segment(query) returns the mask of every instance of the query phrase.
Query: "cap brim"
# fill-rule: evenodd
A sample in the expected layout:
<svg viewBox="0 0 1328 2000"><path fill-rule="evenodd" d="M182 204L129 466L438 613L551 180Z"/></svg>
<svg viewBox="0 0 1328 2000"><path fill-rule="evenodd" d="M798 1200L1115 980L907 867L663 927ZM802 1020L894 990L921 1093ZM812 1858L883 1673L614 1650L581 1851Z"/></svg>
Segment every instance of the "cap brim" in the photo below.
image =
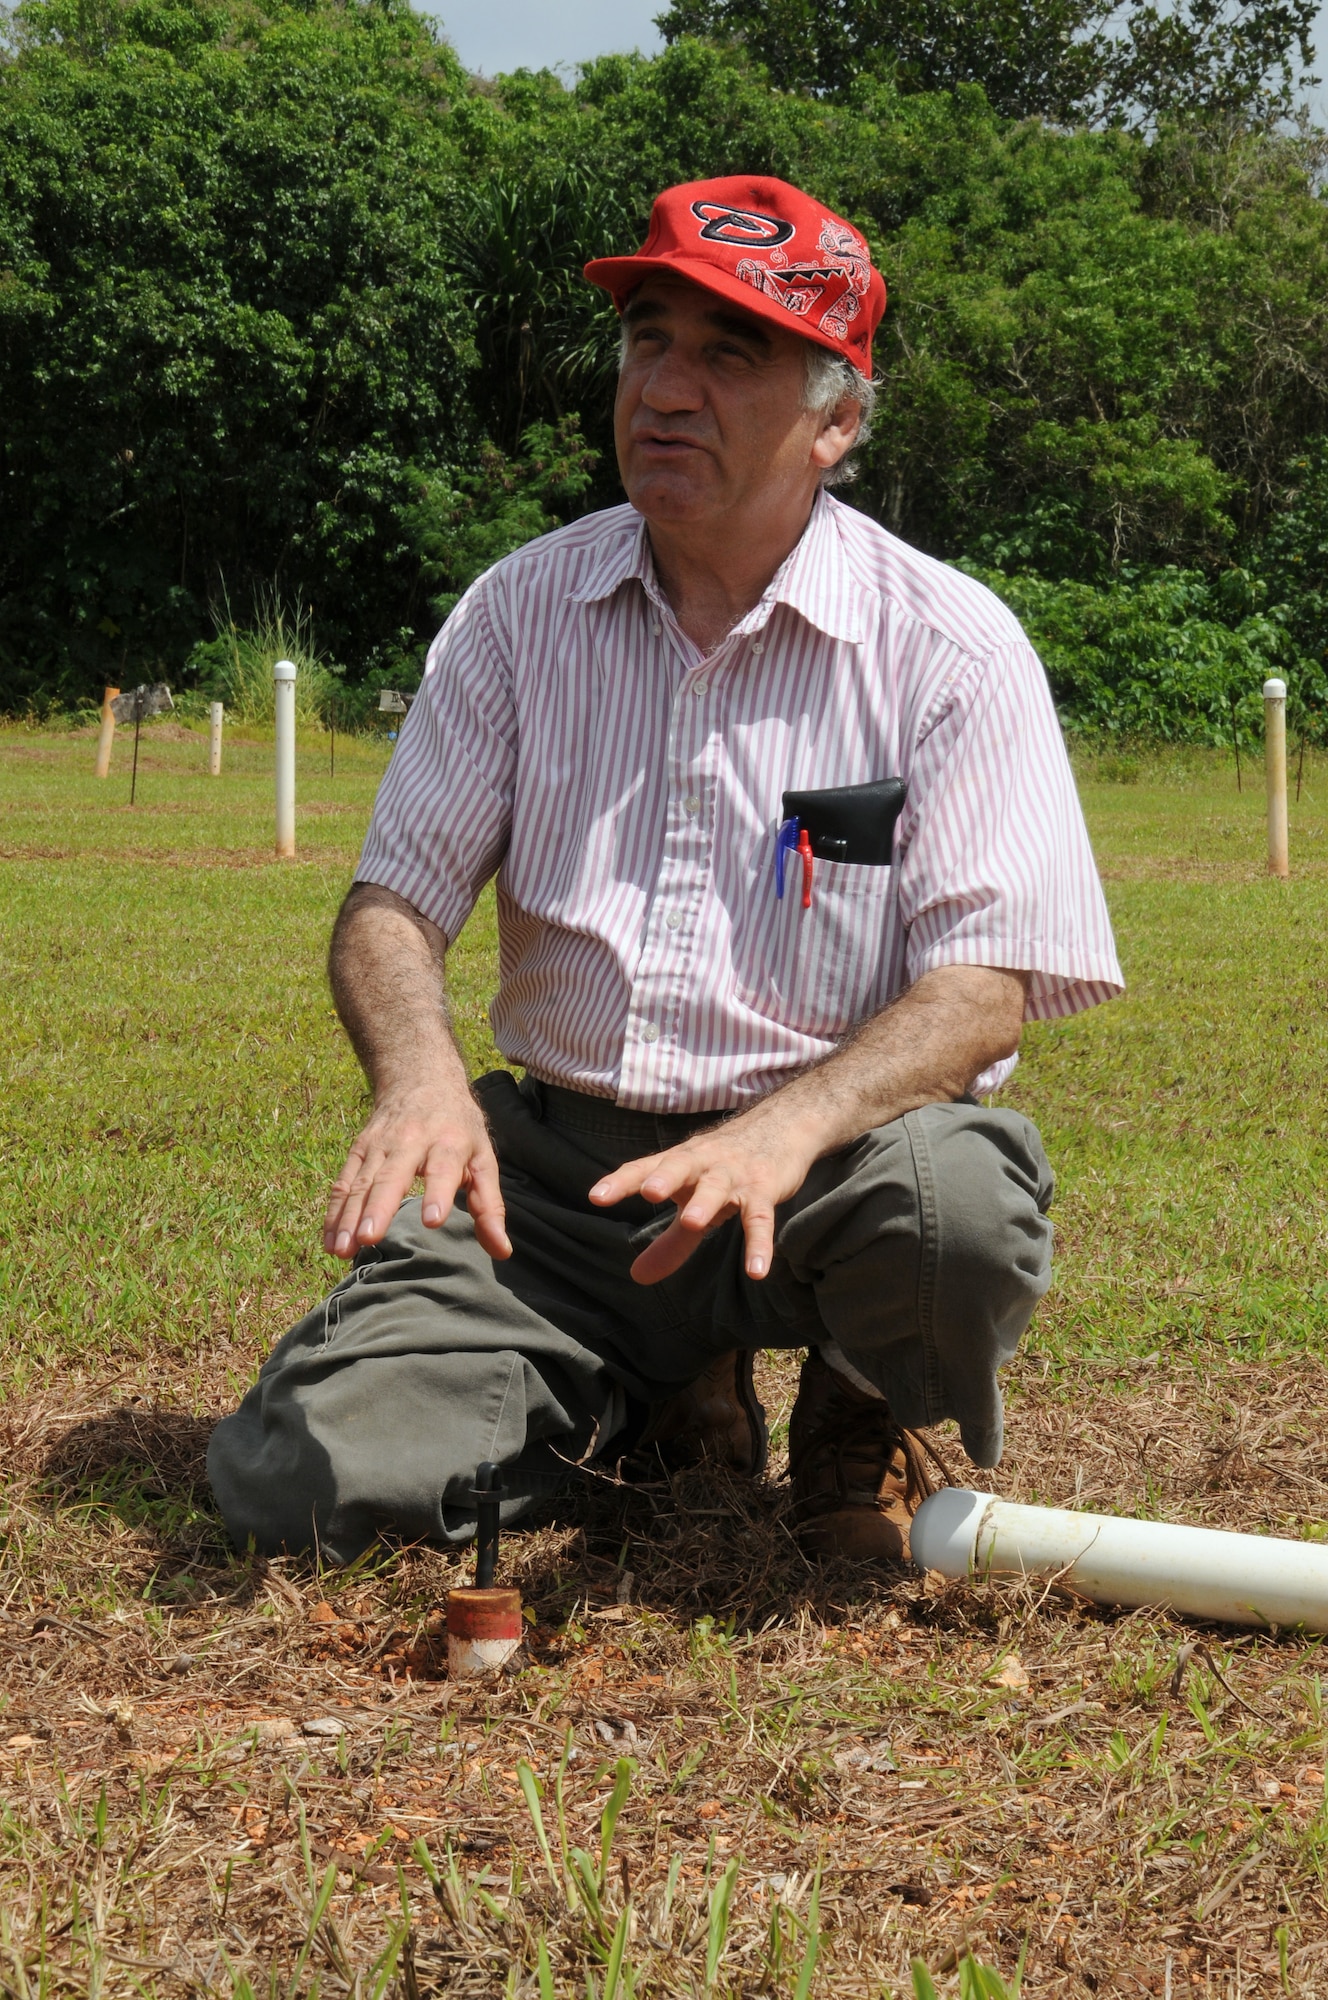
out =
<svg viewBox="0 0 1328 2000"><path fill-rule="evenodd" d="M649 274L685 278L751 315L823 347L845 359L870 379L870 361L867 369L860 368L839 341L811 327L764 292L720 269L707 259L678 256L659 258L638 255L590 260L583 268L584 278L611 293L620 314L629 296Z"/></svg>

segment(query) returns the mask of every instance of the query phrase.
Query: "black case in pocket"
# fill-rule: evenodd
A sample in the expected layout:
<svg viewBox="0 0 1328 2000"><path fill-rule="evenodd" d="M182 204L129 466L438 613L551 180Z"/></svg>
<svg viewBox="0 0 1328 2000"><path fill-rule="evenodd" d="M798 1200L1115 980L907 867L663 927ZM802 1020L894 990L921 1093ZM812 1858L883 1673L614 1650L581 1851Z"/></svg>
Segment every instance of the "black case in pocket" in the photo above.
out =
<svg viewBox="0 0 1328 2000"><path fill-rule="evenodd" d="M809 836L813 855L819 859L844 863L889 866L892 860L893 831L906 799L907 785L899 778L888 778L864 784L819 790L784 791L782 804L784 819L796 817Z"/></svg>

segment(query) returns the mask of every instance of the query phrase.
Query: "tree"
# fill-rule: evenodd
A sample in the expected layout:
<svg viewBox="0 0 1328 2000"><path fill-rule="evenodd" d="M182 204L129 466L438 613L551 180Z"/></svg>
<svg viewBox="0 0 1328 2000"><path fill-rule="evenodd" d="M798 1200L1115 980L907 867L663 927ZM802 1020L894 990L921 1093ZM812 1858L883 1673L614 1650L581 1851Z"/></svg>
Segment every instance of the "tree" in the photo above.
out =
<svg viewBox="0 0 1328 2000"><path fill-rule="evenodd" d="M1311 75L1319 0L1182 0L1166 12L1150 3L1133 7L1107 66L1102 95L1102 112L1108 119L1151 126L1178 120L1188 125L1227 121L1266 126L1293 115L1300 95L1319 81Z"/></svg>
<svg viewBox="0 0 1328 2000"><path fill-rule="evenodd" d="M1261 607L1264 594L1259 582L1240 569L1228 570L1216 586L1196 572L1167 568L1146 575L1121 578L1104 587L976 571L1014 609L1039 650L1062 716L1070 726L1093 734L1213 743L1254 742L1262 730L1259 688L1268 674L1286 672L1288 648L1284 628Z"/></svg>
<svg viewBox="0 0 1328 2000"><path fill-rule="evenodd" d="M1315 704L1320 732L1328 723L1328 437L1311 438L1290 460L1285 485L1259 544L1256 558L1261 578L1286 628L1296 656L1296 685L1291 692Z"/></svg>
<svg viewBox="0 0 1328 2000"><path fill-rule="evenodd" d="M129 674L175 678L223 587L238 608L262 585L314 606L321 644L354 667L415 648L429 614L402 513L416 501L416 467L442 464L465 440L468 324L444 260L437 222L456 177L446 109L468 87L452 56L398 0L282 8L270 15L204 0L28 0L17 16L17 55L0 70L0 660L6 707L40 691L84 698Z"/></svg>
<svg viewBox="0 0 1328 2000"><path fill-rule="evenodd" d="M834 92L775 87L750 47L681 37L656 58L605 57L567 86L548 73L472 81L399 0L236 0L24 0L0 75L0 700L96 698L102 679L179 678L224 591L241 626L252 603L312 607L316 647L362 687L408 679L440 617L478 569L559 520L620 498L609 431L617 321L579 272L587 256L637 244L660 187L713 174L764 171L795 181L865 230L891 289L876 349L882 412L853 500L917 546L1010 576L1106 657L1119 630L1147 658L1131 597L1159 586L1145 620L1186 629L1176 660L1242 659L1210 626L1241 630L1230 579L1256 576L1270 633L1290 633L1302 662L1323 620L1318 588L1324 508L1318 439L1328 435L1328 221L1311 140L1221 115L1084 129L999 115L979 82L920 91L890 65L864 68ZM1111 694L1099 713L1143 715L1148 700Z"/></svg>
<svg viewBox="0 0 1328 2000"><path fill-rule="evenodd" d="M767 67L775 83L786 89L841 93L862 73L890 73L903 91L937 91L977 82L1000 115L1154 126L1169 119L1229 118L1267 124L1291 114L1299 92L1310 85L1318 0L1182 0L1166 11L1144 0L1120 22L1118 8L1091 0L887 0L674 0L657 24L670 42L688 34L741 42Z"/></svg>
<svg viewBox="0 0 1328 2000"><path fill-rule="evenodd" d="M468 387L482 427L502 448L513 450L531 422L562 422L572 406L590 411L593 421L610 400L617 319L603 294L586 284L581 267L593 256L631 251L640 239L635 219L620 195L577 164L519 173L496 172L459 196L450 207L441 232L448 262L472 320L480 364Z"/></svg>
<svg viewBox="0 0 1328 2000"><path fill-rule="evenodd" d="M984 0L980 7L967 0L675 0L656 22L669 42L685 35L739 40L767 69L779 88L832 92L844 90L862 71L891 73L901 90L934 92L979 82L998 113L1018 117L1036 113L1059 120L1073 119L1102 86L1106 46L1099 29L1112 10L1097 0Z"/></svg>

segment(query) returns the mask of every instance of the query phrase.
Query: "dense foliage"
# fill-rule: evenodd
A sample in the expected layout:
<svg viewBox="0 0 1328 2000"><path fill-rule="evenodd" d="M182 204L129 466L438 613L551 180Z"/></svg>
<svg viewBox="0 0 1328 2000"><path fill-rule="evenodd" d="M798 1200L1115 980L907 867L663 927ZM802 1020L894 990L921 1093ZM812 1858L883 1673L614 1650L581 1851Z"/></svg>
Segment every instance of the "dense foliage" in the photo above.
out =
<svg viewBox="0 0 1328 2000"><path fill-rule="evenodd" d="M1266 119L1289 113L1311 67L1318 0L1182 0L1166 9L1141 0L1123 9L1113 0L913 0L673 0L660 23L669 40L686 35L730 39L752 50L780 87L824 92L845 90L863 71L891 75L901 87L934 92L978 82L995 110L1012 118L1039 115L1070 122L1092 116L1114 123L1147 122L1172 115Z"/></svg>
<svg viewBox="0 0 1328 2000"><path fill-rule="evenodd" d="M0 62L0 706L94 698L103 679L209 677L254 604L304 618L348 690L415 675L423 641L475 573L533 532L618 496L608 424L615 342L612 314L578 274L586 255L634 246L659 187L705 174L768 170L804 184L865 228L888 276L892 304L878 345L883 411L854 499L889 527L937 554L966 560L1011 597L1042 644L1070 720L1205 736L1230 730L1252 679L1285 670L1311 709L1322 694L1328 493L1328 214L1317 190L1318 142L1268 122L1295 73L1307 15L1297 4L1228 6L1206 0L1129 15L1134 53L1162 35L1207 34L1214 99L1202 117L1167 116L1123 83L1083 82L1099 109L1077 127L1011 113L1059 108L1043 90L1053 43L1082 67L1102 17L1078 0L1005 0L1003 7L761 6L759 47L736 0L677 0L662 56L600 59L569 88L546 72L477 83L401 0L21 0ZM898 59L797 74L797 25L888 19ZM1007 67L954 53L959 27L980 17ZM908 20L928 27L933 66L909 53Z"/></svg>

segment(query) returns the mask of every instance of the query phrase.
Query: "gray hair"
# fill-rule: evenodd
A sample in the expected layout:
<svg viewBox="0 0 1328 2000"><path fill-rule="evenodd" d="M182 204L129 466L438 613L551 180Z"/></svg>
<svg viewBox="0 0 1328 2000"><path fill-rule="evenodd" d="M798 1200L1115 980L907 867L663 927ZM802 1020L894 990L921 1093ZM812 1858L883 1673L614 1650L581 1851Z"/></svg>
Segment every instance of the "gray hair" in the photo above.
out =
<svg viewBox="0 0 1328 2000"><path fill-rule="evenodd" d="M859 414L859 427L853 446L838 463L820 474L823 486L843 485L852 481L858 475L857 452L870 439L879 385L866 377L846 358L813 341L806 342L803 408L827 419L844 400L856 402Z"/></svg>

